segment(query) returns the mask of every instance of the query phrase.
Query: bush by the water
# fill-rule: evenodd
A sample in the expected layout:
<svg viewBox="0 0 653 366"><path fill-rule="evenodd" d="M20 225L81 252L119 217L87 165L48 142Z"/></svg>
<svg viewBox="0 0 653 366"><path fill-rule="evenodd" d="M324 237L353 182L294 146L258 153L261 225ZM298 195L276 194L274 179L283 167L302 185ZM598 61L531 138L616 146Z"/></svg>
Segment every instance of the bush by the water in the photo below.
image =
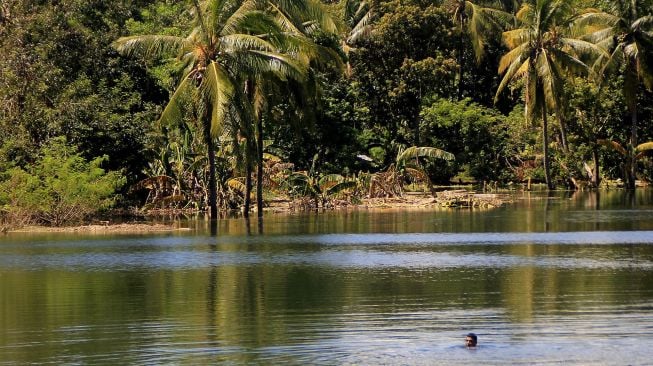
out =
<svg viewBox="0 0 653 366"><path fill-rule="evenodd" d="M19 226L34 223L58 226L77 223L91 215L112 206L115 199L114 192L126 181L120 172L106 172L100 166L107 158L106 156L87 161L74 148L67 145L65 139L55 139L41 149L40 159L24 168L15 167L0 174L0 218L13 225Z"/></svg>

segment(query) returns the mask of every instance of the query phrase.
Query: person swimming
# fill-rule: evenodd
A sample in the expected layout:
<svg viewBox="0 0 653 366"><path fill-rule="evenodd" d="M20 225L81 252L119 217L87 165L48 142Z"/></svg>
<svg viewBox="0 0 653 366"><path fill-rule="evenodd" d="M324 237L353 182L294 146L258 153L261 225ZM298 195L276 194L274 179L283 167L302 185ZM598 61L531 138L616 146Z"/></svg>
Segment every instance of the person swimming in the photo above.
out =
<svg viewBox="0 0 653 366"><path fill-rule="evenodd" d="M468 333L465 338L465 346L469 348L473 348L477 346L477 342L478 338L476 334L472 333Z"/></svg>

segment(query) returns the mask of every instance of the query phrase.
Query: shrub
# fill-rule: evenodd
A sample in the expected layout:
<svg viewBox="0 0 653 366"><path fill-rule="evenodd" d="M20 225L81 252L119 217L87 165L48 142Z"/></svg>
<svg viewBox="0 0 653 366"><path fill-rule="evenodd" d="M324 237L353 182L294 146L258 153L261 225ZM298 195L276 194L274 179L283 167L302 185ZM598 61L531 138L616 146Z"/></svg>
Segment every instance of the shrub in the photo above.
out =
<svg viewBox="0 0 653 366"><path fill-rule="evenodd" d="M39 160L25 169L17 167L10 169L0 177L0 209L6 220L15 225L22 225L33 222L55 226L77 223L90 215L112 206L115 198L114 193L126 180L119 172L106 172L100 166L108 157L97 157L89 162L79 155L74 147L67 146L65 139L57 138L42 148Z"/></svg>

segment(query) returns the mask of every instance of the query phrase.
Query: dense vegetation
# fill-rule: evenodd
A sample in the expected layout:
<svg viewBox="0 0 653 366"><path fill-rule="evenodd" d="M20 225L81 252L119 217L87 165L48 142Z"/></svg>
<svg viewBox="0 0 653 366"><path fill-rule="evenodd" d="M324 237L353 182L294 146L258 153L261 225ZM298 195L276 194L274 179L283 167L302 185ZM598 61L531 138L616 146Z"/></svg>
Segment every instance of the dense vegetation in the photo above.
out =
<svg viewBox="0 0 653 366"><path fill-rule="evenodd" d="M599 187L602 178L621 181L628 188L653 178L653 162L648 154L653 146L653 0L498 1L350 0L331 1L297 0L200 1L6 0L0 4L0 216L5 221L21 212L21 219L57 224L66 223L46 215L47 209L30 207L37 186L45 204L61 198L48 183L67 174L76 177L78 196L105 208L110 200L126 207L206 209L215 218L219 209L250 209L250 197L257 197L259 211L272 194L306 198L308 205L328 205L331 196L353 201L364 196L401 194L405 183L496 182L503 184L539 181L551 187ZM94 210L80 210L77 221Z"/></svg>

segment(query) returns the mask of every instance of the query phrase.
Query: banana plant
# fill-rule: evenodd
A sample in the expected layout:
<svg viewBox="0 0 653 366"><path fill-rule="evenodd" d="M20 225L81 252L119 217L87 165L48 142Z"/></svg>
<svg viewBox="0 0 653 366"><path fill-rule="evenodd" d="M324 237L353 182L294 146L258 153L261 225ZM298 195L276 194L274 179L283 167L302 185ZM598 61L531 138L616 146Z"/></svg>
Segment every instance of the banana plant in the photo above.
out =
<svg viewBox="0 0 653 366"><path fill-rule="evenodd" d="M420 158L439 159L447 161L451 161L455 159L454 155L443 150L433 147L424 147L412 146L402 150L400 150L394 163L390 165L386 171L373 174L370 180L369 191L369 196L374 197L389 196L391 197L403 195L404 182L408 180L415 183L420 182L426 183L430 188L431 182L420 161Z"/></svg>
<svg viewBox="0 0 653 366"><path fill-rule="evenodd" d="M310 197L314 202L316 208L328 208L332 200L340 195L348 192L351 193L359 184L354 180L348 179L339 174L328 174L320 177L305 171L291 173L287 180L291 196Z"/></svg>

